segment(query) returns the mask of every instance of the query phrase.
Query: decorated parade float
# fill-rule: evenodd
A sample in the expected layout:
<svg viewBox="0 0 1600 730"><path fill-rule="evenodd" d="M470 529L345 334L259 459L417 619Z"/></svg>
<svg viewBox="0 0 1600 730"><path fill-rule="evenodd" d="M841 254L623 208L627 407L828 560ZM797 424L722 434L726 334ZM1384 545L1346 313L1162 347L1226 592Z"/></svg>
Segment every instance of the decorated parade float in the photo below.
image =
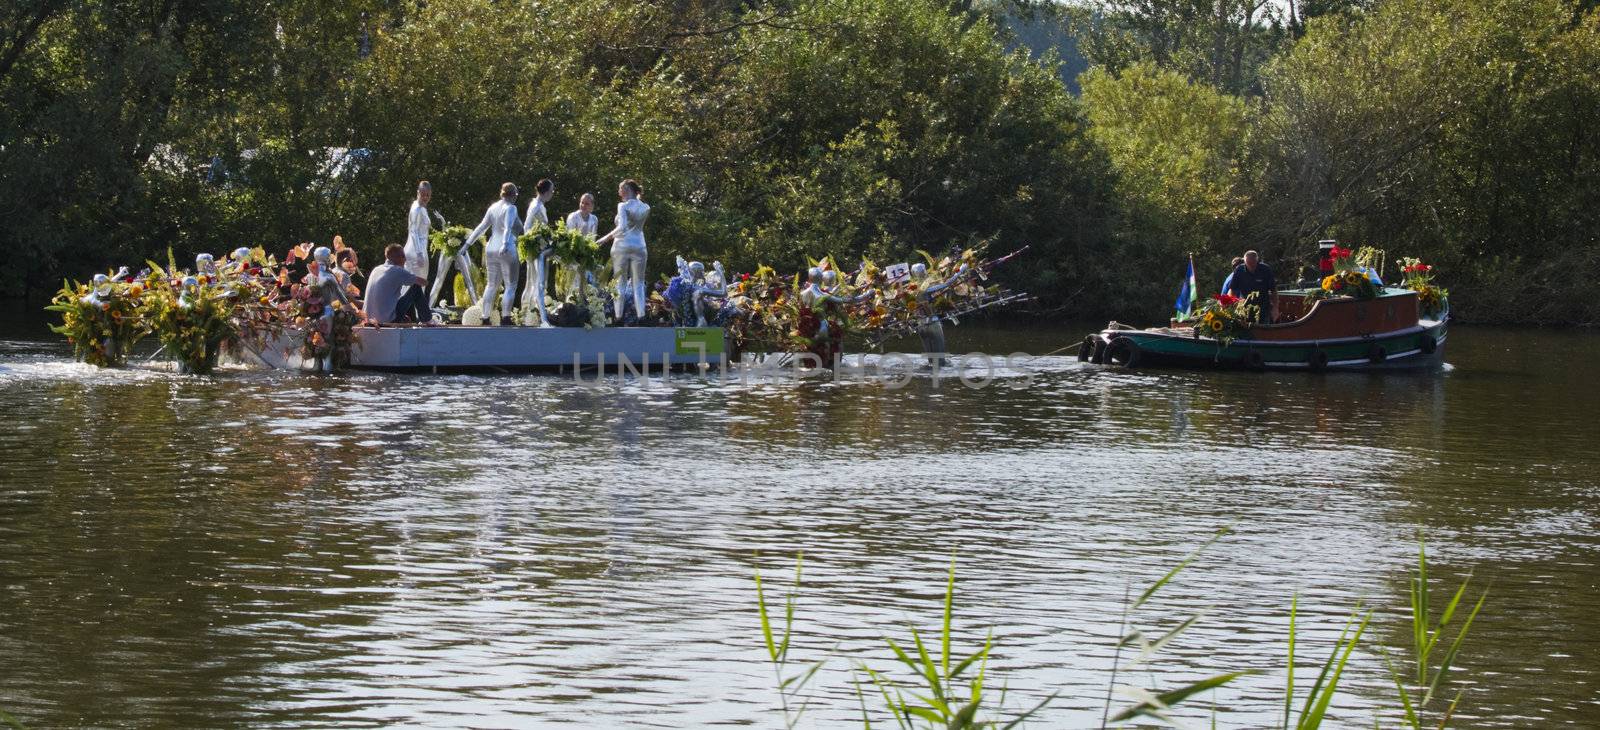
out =
<svg viewBox="0 0 1600 730"><path fill-rule="evenodd" d="M1192 313L1184 312L1167 327L1136 329L1112 322L1106 329L1086 337L1079 351L1079 360L1130 368L1161 365L1182 367L1309 370L1313 371L1417 368L1439 365L1447 335L1449 308L1447 292L1433 283L1433 268L1415 259L1400 260L1401 286L1384 286L1375 274L1382 268L1383 252L1367 247L1358 252L1335 247L1330 254L1335 270L1311 286L1278 291L1272 301L1273 323L1259 323L1257 303L1224 293L1203 302Z"/></svg>
<svg viewBox="0 0 1600 730"><path fill-rule="evenodd" d="M869 261L846 273L831 258L813 262L807 272L785 277L766 265L744 275L678 258L676 272L646 287L619 286L607 280L610 264L593 238L557 227L539 226L517 239L528 276L510 326L496 325L480 311L482 279L468 251L465 228L445 226L431 237L437 261L428 289L434 322L372 326L362 312L355 256L336 238L331 248L303 242L280 258L260 248L239 248L220 259L200 253L192 269L180 267L169 252L167 263L150 262L135 274L125 268L64 285L49 307L63 318L55 330L66 336L79 360L108 368L122 365L166 356L184 373L208 374L222 364L329 372L346 368L413 371L715 366L776 355L809 367L834 367L847 344L878 349L899 336L920 335L926 352L943 353L943 322L1026 297L989 282L991 269L1015 255L985 260L981 247L883 268ZM636 306L634 291L647 292L642 306Z"/></svg>

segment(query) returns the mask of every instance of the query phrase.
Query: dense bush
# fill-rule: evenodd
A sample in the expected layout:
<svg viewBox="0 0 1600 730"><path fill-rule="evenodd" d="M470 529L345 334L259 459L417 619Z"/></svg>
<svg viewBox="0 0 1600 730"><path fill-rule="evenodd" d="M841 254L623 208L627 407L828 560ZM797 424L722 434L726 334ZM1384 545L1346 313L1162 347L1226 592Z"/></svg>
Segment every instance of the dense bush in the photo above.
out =
<svg viewBox="0 0 1600 730"><path fill-rule="evenodd" d="M473 223L503 181L557 180L556 215L572 209L580 191L596 192L604 220L621 177L640 178L654 210L649 233L656 272L676 254L792 269L819 255L902 260L921 250L994 239L1000 249L1031 244L1026 262L1006 274L1050 308L1085 316L1163 317L1187 253L1196 253L1204 289L1226 258L1250 247L1290 270L1326 235L1440 262L1460 314L1479 320L1595 323L1600 317L1589 291L1598 261L1600 24L1592 7L1566 0L1413 0L1309 2L1290 18L1272 3L1175 0L1077 6L1059 16L1093 64L1079 100L1067 92L1049 49L1007 52L1006 18L1017 6L909 0L802 0L663 3L291 0L283 3L195 0L149 5L85 1L21 3L0 12L0 243L12 255L0 272L0 293L46 292L68 277L175 248L178 254L345 236L371 263L382 244L398 240L415 181L433 180L436 207L454 222ZM1031 28L1050 21L1050 9L1029 6Z"/></svg>

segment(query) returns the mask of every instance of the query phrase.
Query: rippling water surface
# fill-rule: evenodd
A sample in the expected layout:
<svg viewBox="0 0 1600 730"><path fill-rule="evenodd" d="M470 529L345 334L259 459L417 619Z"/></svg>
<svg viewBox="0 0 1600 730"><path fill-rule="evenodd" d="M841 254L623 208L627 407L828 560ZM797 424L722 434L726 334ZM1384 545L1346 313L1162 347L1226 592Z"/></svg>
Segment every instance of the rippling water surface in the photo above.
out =
<svg viewBox="0 0 1600 730"><path fill-rule="evenodd" d="M804 551L794 661L827 660L812 686L808 723L846 725L859 715L849 671L855 662L892 669L880 637L937 627L945 568L956 557L958 644L970 651L993 629L992 686L1005 681L1011 710L1060 690L1035 727L1086 727L1098 724L1125 593L1142 589L1223 525L1234 529L1164 591L1142 622L1202 609L1207 617L1139 680L1165 686L1236 668L1265 670L1214 695L1224 726L1260 726L1275 720L1290 596L1300 594L1301 654L1320 663L1352 608L1375 608L1373 639L1396 649L1409 646L1405 587L1419 528L1428 535L1439 591L1470 570L1492 593L1463 655L1461 727L1593 726L1600 712L1600 629L1595 628L1600 516L1595 335L1457 328L1442 372L1410 375L1121 372L1080 365L1070 356L1035 357L980 390L922 377L897 390L880 383L716 384L686 374L590 389L558 376L303 375L237 371L196 379L146 367L107 372L76 364L33 323L0 347L0 708L34 726L394 725L513 727L566 723L595 727L782 726L755 612L754 572L780 591ZM1380 657L1366 650L1334 712L1339 727L1364 727L1394 703ZM1082 337L1082 327L985 332L970 324L950 331L953 348L1045 353Z"/></svg>

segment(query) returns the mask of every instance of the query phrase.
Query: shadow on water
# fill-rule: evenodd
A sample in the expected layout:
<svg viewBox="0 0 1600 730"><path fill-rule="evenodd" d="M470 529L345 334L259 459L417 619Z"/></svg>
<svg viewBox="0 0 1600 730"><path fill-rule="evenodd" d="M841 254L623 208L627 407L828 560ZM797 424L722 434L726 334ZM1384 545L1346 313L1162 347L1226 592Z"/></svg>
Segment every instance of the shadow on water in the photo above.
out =
<svg viewBox="0 0 1600 730"><path fill-rule="evenodd" d="M1472 570L1493 592L1466 654L1465 727L1584 726L1594 714L1600 636L1583 617L1596 602L1596 396L1587 376L1600 339L1572 333L1457 328L1442 372L1406 375L1118 371L1079 365L1069 353L1032 360L980 390L921 377L896 390L880 382L719 385L691 376L589 389L557 376L318 376L238 371L191 379L148 367L105 373L69 362L66 347L13 316L0 343L0 454L0 656L0 707L35 725L513 725L539 722L671 727L779 723L754 615L753 570L779 575L806 551L797 659L836 657L815 683L822 723L852 719L846 657L885 659L879 636L935 623L948 556L959 555L963 644L997 628L995 667L1020 699L1064 690L1040 724L1078 727L1097 722L1124 588L1146 584L1222 524L1236 529L1171 591L1178 604L1211 607L1209 619L1174 652L1173 679L1247 666L1281 672L1288 597L1299 591L1307 642L1331 642L1349 609L1362 602L1379 607L1379 637L1405 645L1405 577L1417 529L1426 530L1441 583ZM977 329L970 322L950 331L956 351L1045 353L1078 340L1090 327ZM1265 675L1218 694L1225 719L1254 727L1274 720L1277 679ZM1390 695L1372 660L1336 711L1342 724L1364 724Z"/></svg>

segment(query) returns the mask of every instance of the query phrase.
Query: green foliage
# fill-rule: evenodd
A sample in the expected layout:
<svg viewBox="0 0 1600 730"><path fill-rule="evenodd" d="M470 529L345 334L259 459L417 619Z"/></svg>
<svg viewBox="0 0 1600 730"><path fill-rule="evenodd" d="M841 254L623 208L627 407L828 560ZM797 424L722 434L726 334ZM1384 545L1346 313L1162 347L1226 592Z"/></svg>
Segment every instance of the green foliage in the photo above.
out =
<svg viewBox="0 0 1600 730"><path fill-rule="evenodd" d="M898 728L948 728L1017 727L1057 697L1054 693L1008 722L984 719L1005 701L1003 689L998 700L986 694L988 661L996 644L992 630L979 649L963 658L952 649L955 608L955 565L953 559L945 580L941 625L934 644L913 626L908 643L885 638L886 645L913 680L900 680L858 661L853 669L868 678L853 682L861 707L863 727L873 727L866 696L869 685L881 698ZM1263 674L1257 670L1229 671L1163 691L1118 683L1119 676L1130 673L1151 674L1164 649L1176 643L1203 619L1203 613L1168 614L1160 607L1159 592L1175 581L1212 545L1233 532L1225 527L1135 597L1128 591L1111 669L1102 726L1152 722L1183 727L1173 712L1184 702L1221 688L1242 677ZM1404 685L1385 649L1377 647L1393 677L1405 727L1421 730L1424 717L1441 730L1449 725L1460 699L1459 694L1434 718L1429 715L1433 700L1485 598L1481 596L1458 631L1445 657L1434 664L1428 657L1459 608L1467 586L1464 580L1435 626L1427 604L1427 557L1419 543L1418 565L1410 588L1419 689L1415 692ZM1299 601L1296 594L1289 605L1287 669L1284 675L1282 714L1275 727L1316 730L1328 721L1344 675L1371 623L1373 611L1357 609L1349 617L1303 698L1296 691ZM818 661L802 671L784 676L794 632L794 605L800 586L800 563L797 557L795 582L785 601L781 629L771 615L759 572L756 576L756 596L762 636L775 676L788 728L795 726L805 706L791 712L790 703L825 663ZM1112 715L1112 695L1119 691L1134 702ZM1125 649L1138 649L1134 657L1124 660ZM1219 727L1214 705L1211 727Z"/></svg>
<svg viewBox="0 0 1600 730"><path fill-rule="evenodd" d="M1310 0L1288 7L1259 0L1102 2L1049 10L1024 3L951 3L932 0L837 0L771 4L496 3L468 0L249 3L225 0L136 5L90 0L26 4L0 12L0 27L17 53L0 56L0 200L7 200L0 292L24 293L172 247L182 256L259 243L271 250L339 234L370 259L404 235L404 211L419 178L434 182L434 207L455 221L474 221L504 181L557 180L556 216L589 190L606 209L617 181L630 176L646 184L652 271L669 271L675 255L791 270L810 258L900 260L993 239L1003 248L1029 243L1029 264L998 273L1005 284L1032 292L1044 306L1126 318L1163 315L1186 252L1209 272L1243 249L1257 247L1288 281L1321 236L1405 248L1450 270L1455 315L1480 320L1600 323L1600 301L1589 295L1600 252L1600 138L1592 128L1600 93L1600 17L1593 4L1556 0ZM1034 23L1064 17L1094 69L1083 77L1083 101L1068 94L1053 56L1006 52L1007 31L1024 14Z"/></svg>
<svg viewBox="0 0 1600 730"><path fill-rule="evenodd" d="M1600 135L1593 134L1593 110L1600 107L1600 75L1581 70L1600 66L1600 18L1593 10L1577 12L1564 0L1464 0L1390 0L1353 22L1312 22L1304 39L1269 70L1266 85L1266 110L1258 131L1263 173L1250 227L1269 240L1304 240L1326 235L1403 247L1452 271L1452 308L1457 315L1484 321L1600 323L1600 310L1587 292L1600 251L1594 232L1600 219Z"/></svg>
<svg viewBox="0 0 1600 730"><path fill-rule="evenodd" d="M453 258L459 252L471 230L463 226L456 225L432 231L429 236L429 253L441 253Z"/></svg>
<svg viewBox="0 0 1600 730"><path fill-rule="evenodd" d="M1249 200L1248 178L1244 169L1250 119L1244 101L1203 84L1187 81L1182 75L1141 62L1115 74L1099 67L1080 77L1090 136L1111 160L1120 212L1118 235L1122 266L1152 273L1143 280L1126 282L1141 300L1165 303L1170 297L1171 277L1154 275L1166 272L1193 253L1201 270L1220 270L1237 251L1238 226Z"/></svg>

